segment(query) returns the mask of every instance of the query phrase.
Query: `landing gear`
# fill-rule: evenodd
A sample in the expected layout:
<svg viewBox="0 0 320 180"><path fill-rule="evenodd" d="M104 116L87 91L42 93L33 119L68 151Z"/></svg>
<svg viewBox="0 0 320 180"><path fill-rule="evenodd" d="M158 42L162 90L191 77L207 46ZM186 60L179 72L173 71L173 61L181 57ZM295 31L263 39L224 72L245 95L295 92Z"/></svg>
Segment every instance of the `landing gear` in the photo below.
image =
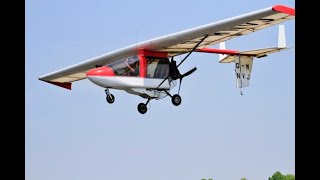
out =
<svg viewBox="0 0 320 180"><path fill-rule="evenodd" d="M115 100L114 95L111 94L106 96L106 101L110 104L114 103Z"/></svg>
<svg viewBox="0 0 320 180"><path fill-rule="evenodd" d="M106 101L110 104L114 103L115 99L114 95L113 95L110 93L108 88L105 89L106 97Z"/></svg>
<svg viewBox="0 0 320 180"><path fill-rule="evenodd" d="M137 107L139 112L142 114L145 114L147 112L147 108L146 104L142 103L139 103Z"/></svg>
<svg viewBox="0 0 320 180"><path fill-rule="evenodd" d="M174 94L176 95L173 95L171 100L172 100L173 105L178 106L181 104L181 98L178 94Z"/></svg>
<svg viewBox="0 0 320 180"><path fill-rule="evenodd" d="M138 111L142 114L145 114L147 111L147 105L151 99L147 99L149 100L144 104L145 103L139 103L137 107Z"/></svg>
<svg viewBox="0 0 320 180"><path fill-rule="evenodd" d="M167 95L171 97L171 102L172 100L173 105L178 106L180 105L182 100L180 95L176 94L172 96L168 91L164 90L164 91Z"/></svg>

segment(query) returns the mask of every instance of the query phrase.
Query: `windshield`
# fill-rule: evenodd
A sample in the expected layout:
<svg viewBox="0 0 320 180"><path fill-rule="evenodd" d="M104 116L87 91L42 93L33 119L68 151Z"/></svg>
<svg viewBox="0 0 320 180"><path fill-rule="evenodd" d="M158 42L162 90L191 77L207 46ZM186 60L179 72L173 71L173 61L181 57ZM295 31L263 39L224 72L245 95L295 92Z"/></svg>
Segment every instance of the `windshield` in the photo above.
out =
<svg viewBox="0 0 320 180"><path fill-rule="evenodd" d="M137 56L132 56L115 62L108 65L110 67L114 70L115 76L139 76L139 60Z"/></svg>

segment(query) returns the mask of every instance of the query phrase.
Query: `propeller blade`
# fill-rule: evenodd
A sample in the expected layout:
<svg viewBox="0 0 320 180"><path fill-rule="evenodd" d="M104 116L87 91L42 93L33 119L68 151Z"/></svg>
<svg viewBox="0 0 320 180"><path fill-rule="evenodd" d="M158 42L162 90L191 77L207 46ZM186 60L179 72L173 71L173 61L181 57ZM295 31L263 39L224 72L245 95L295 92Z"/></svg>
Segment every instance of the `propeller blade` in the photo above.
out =
<svg viewBox="0 0 320 180"><path fill-rule="evenodd" d="M181 76L184 77L185 77L191 74L198 69L195 67L194 68L190 70Z"/></svg>

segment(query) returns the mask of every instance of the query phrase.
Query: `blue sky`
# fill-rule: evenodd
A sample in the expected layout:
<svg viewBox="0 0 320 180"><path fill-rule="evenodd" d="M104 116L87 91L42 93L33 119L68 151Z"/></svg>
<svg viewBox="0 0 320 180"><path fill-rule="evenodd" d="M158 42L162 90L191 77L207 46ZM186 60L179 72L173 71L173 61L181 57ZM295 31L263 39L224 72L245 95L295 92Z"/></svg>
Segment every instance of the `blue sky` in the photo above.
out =
<svg viewBox="0 0 320 180"><path fill-rule="evenodd" d="M104 89L95 85L87 80L80 81L73 84L73 90L69 91L38 80L39 76L132 44L187 29L279 4L295 7L294 1L285 0L239 1L196 1L192 2L167 0L159 1L111 1L97 0L93 1L73 0L66 1L58 0L50 1L26 0L26 52L26 56L25 157L25 180L68 180L72 179L83 180L99 180L103 179L122 180L126 179L143 180L174 180L178 179L191 180L199 180L203 178L218 180L235 180L245 177L249 180L266 179L277 171L295 174L295 48L268 56L254 61L250 87L243 89L243 97L235 86L234 64L218 64L218 55L193 53L180 68L182 73L196 66L198 70L184 80L180 93L183 103L177 107L172 105L170 98L151 101L151 107L145 115L138 113L136 105L147 100L116 90L111 90L117 99L113 105L106 103ZM278 28L275 26L249 35L240 37L226 42L227 49L246 50L273 46L277 45ZM295 19L284 23L286 27L287 46L295 47Z"/></svg>

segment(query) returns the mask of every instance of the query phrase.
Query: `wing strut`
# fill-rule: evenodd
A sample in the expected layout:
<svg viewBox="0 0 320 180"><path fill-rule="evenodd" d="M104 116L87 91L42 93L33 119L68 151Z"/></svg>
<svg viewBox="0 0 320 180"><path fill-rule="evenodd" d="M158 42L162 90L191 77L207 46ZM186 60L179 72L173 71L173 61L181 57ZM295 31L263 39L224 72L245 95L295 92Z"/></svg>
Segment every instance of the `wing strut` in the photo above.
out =
<svg viewBox="0 0 320 180"><path fill-rule="evenodd" d="M182 75L180 73L178 69L177 69L191 54L191 53L195 51L196 49L209 35L207 34L198 42L188 54L189 55L185 56L183 60L177 65L176 64L176 60L175 62L172 56L170 64L169 74L158 86L156 89L157 89L170 77L172 77L173 80L180 78L179 90L180 90L181 82L182 78L188 75L189 75L197 69L195 68L194 68L186 73Z"/></svg>
<svg viewBox="0 0 320 180"><path fill-rule="evenodd" d="M196 50L196 49L209 35L208 34L204 36L202 40L201 38L201 41L197 43L193 49L191 49L193 50L189 52L187 56L178 64L177 69L186 59L187 58L188 58L189 55Z"/></svg>

